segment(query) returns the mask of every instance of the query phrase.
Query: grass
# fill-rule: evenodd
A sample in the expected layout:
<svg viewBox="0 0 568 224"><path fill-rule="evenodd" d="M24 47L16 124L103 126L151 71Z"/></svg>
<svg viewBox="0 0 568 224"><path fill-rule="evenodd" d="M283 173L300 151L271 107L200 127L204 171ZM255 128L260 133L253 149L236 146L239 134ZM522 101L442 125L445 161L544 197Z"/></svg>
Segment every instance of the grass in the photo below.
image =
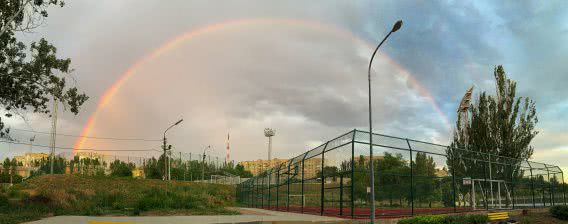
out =
<svg viewBox="0 0 568 224"><path fill-rule="evenodd" d="M128 178L63 175L47 175L34 178L11 188L0 193L0 224L9 223L18 223L55 215L88 215L92 216L107 215L201 215L236 214L237 212L226 209L225 207L234 206L235 192L232 186L171 181L170 184L160 180L145 180Z"/></svg>

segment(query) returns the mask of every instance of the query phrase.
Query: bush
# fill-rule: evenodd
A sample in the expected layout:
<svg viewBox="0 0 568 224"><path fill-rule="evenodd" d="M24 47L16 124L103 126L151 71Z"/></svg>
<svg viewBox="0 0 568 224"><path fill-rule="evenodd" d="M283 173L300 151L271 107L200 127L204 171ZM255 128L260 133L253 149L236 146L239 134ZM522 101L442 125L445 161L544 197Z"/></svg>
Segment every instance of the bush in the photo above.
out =
<svg viewBox="0 0 568 224"><path fill-rule="evenodd" d="M568 220L568 206L564 205L557 205L559 206L554 206L550 208L550 212L553 217L563 220Z"/></svg>
<svg viewBox="0 0 568 224"><path fill-rule="evenodd" d="M398 221L398 224L440 224L444 223L445 217L446 216L415 216L415 217L403 219Z"/></svg>
<svg viewBox="0 0 568 224"><path fill-rule="evenodd" d="M459 215L443 216L439 215L431 216L417 216L410 218L403 219L398 221L398 224L484 224L488 222L488 218L486 215L474 214L469 215Z"/></svg>
<svg viewBox="0 0 568 224"><path fill-rule="evenodd" d="M7 207L9 205L8 198L6 196L2 195L0 195L0 208L5 207Z"/></svg>

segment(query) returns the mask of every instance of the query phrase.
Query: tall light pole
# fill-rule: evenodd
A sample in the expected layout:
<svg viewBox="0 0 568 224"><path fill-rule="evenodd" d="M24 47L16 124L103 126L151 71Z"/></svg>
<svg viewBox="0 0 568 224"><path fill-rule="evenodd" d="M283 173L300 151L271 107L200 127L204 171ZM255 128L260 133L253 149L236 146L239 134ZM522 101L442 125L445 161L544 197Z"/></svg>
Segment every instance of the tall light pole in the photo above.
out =
<svg viewBox="0 0 568 224"><path fill-rule="evenodd" d="M202 182L204 182L205 164L206 154L206 150L211 148L211 147L209 144L203 151L202 166Z"/></svg>
<svg viewBox="0 0 568 224"><path fill-rule="evenodd" d="M29 144L30 148L30 153L34 152L33 151L32 147L33 143L35 140L35 136L36 138L35 134L34 136L30 138L30 146Z"/></svg>
<svg viewBox="0 0 568 224"><path fill-rule="evenodd" d="M269 128L265 128L264 130L264 134L266 138L267 136L269 140L268 145L268 165L267 170L271 168L271 162L272 156L271 158L272 148L272 138L275 134L275 132L273 129Z"/></svg>
<svg viewBox="0 0 568 224"><path fill-rule="evenodd" d="M168 147L167 145L166 132L173 127L179 124L184 120L182 119L181 119L175 123L167 128L164 132L163 138L163 142L164 160L165 168L164 173L164 180L171 180L171 176L169 170L169 161L168 154L165 152L170 149L171 149L171 145Z"/></svg>
<svg viewBox="0 0 568 224"><path fill-rule="evenodd" d="M374 57L381 46L387 39L390 35L400 29L403 23L402 20L396 22L391 30L384 38L379 44L374 51L370 59L368 67L368 88L369 96L368 94L369 104L369 129L370 137L369 141L370 149L370 159L369 163L370 169L370 184L371 190L370 188L371 212L371 216L370 219L373 224L375 220L375 198L374 177L374 173L373 150L373 143L372 138L373 140L372 133L373 135L372 124L371 89L371 68Z"/></svg>

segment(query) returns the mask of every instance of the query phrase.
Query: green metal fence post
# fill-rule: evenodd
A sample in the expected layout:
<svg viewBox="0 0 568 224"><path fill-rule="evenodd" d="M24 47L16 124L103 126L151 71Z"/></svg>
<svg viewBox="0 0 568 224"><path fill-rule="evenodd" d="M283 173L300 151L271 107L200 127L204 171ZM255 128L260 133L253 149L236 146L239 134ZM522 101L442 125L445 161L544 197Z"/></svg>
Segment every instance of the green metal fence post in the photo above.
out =
<svg viewBox="0 0 568 224"><path fill-rule="evenodd" d="M323 217L324 211L324 193L325 195L324 188L324 183L325 179L324 170L325 150L327 149L327 145L329 142L328 140L325 145L323 150L322 151L321 156L322 154L321 167L321 185L320 204L320 215L322 215Z"/></svg>
<svg viewBox="0 0 568 224"><path fill-rule="evenodd" d="M511 201L512 205L512 209L515 209L515 181L513 175L514 177L514 169L510 168L512 169L511 172L511 185L512 199ZM520 170L520 167L517 169Z"/></svg>
<svg viewBox="0 0 568 224"><path fill-rule="evenodd" d="M305 201L305 197L304 180L304 168L305 162L304 164L305 157L307 153L305 153L303 159L302 157L301 165L302 163L302 167L301 188L301 196L302 202L301 212L304 213Z"/></svg>
<svg viewBox="0 0 568 224"><path fill-rule="evenodd" d="M343 173L341 173L340 176L340 188L339 186L340 190L340 216L343 216Z"/></svg>
<svg viewBox="0 0 568 224"><path fill-rule="evenodd" d="M453 197L453 202L454 212L457 212L457 208L456 204L457 198L457 194L455 173L456 165L455 167L456 151L458 149L452 148L451 152L453 153L452 158L452 159L450 162L450 163L452 167L451 174L452 172L452 179Z"/></svg>
<svg viewBox="0 0 568 224"><path fill-rule="evenodd" d="M483 189L483 196L485 201L484 206L486 210L489 210L487 194L486 190L487 188L487 169L483 166L485 189ZM491 158L490 154L487 154L487 156L486 161L488 162L489 172L490 174L488 175L492 176L492 167ZM475 198L472 198L472 205L477 203ZM472 184L475 185L475 181L472 180ZM493 196L493 192L491 192L492 194L492 199L494 202ZM472 192L473 195L476 192ZM492 181L491 183L490 182L492 188ZM474 187L471 189L475 189L475 187Z"/></svg>
<svg viewBox="0 0 568 224"><path fill-rule="evenodd" d="M411 209L411 215L414 216L414 190L413 165L413 153L412 148L410 144L408 139L406 139L407 144L409 148L410 160L410 182L411 182L410 187L410 191Z"/></svg>
<svg viewBox="0 0 568 224"><path fill-rule="evenodd" d="M271 208L270 204L271 206L271 184L272 170L271 170L268 175L268 189L267 187L268 191L268 204L267 208L269 209Z"/></svg>
<svg viewBox="0 0 568 224"><path fill-rule="evenodd" d="M355 170L354 166L355 162L354 153L354 147L356 134L357 130L355 128L353 131L353 135L351 143L351 151L352 149L351 158L351 187L350 191L351 195L350 199L351 201L351 209L350 214L351 212L351 218L354 218L354 182L356 181L355 178L354 174Z"/></svg>
<svg viewBox="0 0 568 224"><path fill-rule="evenodd" d="M561 172L561 176L563 185L562 184L563 188L563 195L564 205L567 205L568 201L567 203L566 196L566 192L567 190L565 181L563 176L563 172Z"/></svg>
<svg viewBox="0 0 568 224"><path fill-rule="evenodd" d="M531 176L530 181L531 179L531 190L532 194L533 208L536 208L535 194L534 183L534 179L532 170L532 166L528 162L527 160L527 164L529 165Z"/></svg>
<svg viewBox="0 0 568 224"><path fill-rule="evenodd" d="M264 194L265 179L263 176L261 179L260 191L261 190L260 194L261 198L261 206L259 207L264 208L264 199L265 195Z"/></svg>
<svg viewBox="0 0 568 224"><path fill-rule="evenodd" d="M279 191L280 185L280 166L277 167L279 167L277 171L277 175L276 188L276 210L279 210L279 193L280 189Z"/></svg>
<svg viewBox="0 0 568 224"><path fill-rule="evenodd" d="M286 208L287 206L287 211L291 210L290 209L289 206L290 208L290 166L288 165L287 167L288 169L286 173L287 175L287 203Z"/></svg>

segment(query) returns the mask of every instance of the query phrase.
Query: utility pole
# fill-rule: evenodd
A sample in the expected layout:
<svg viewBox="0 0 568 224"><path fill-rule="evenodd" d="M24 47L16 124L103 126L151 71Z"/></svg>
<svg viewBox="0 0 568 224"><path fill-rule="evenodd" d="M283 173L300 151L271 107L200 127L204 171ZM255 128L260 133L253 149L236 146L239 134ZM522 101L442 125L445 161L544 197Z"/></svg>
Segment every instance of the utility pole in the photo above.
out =
<svg viewBox="0 0 568 224"><path fill-rule="evenodd" d="M50 174L54 174L54 164L55 156L56 136L57 123L58 107L58 103L57 99L54 98L53 102L52 121L51 133L50 144L51 151L50 154Z"/></svg>
<svg viewBox="0 0 568 224"><path fill-rule="evenodd" d="M162 146L164 153L164 180L171 180L171 178L169 170L169 159L167 151L168 151L171 150L171 144L170 146L167 146L167 142L166 135L167 131L173 127L179 124L184 120L182 119L181 119L175 123L167 128L164 132L163 139L163 146ZM170 151L170 155L171 153L171 151Z"/></svg>
<svg viewBox="0 0 568 224"><path fill-rule="evenodd" d="M206 150L210 148L211 147L210 145L208 146L203 150L202 163L202 182L204 182L205 164L206 154Z"/></svg>
<svg viewBox="0 0 568 224"><path fill-rule="evenodd" d="M172 157L171 146L170 144L168 151L168 180L172 181L171 180L171 159Z"/></svg>
<svg viewBox="0 0 568 224"><path fill-rule="evenodd" d="M167 166L168 168L167 161L167 141L165 135L164 133L163 142L162 148L164 152L163 151L164 159L164 174L163 179L166 180L167 180Z"/></svg>

